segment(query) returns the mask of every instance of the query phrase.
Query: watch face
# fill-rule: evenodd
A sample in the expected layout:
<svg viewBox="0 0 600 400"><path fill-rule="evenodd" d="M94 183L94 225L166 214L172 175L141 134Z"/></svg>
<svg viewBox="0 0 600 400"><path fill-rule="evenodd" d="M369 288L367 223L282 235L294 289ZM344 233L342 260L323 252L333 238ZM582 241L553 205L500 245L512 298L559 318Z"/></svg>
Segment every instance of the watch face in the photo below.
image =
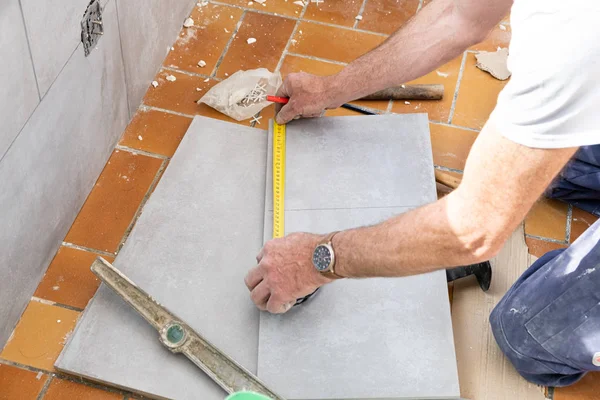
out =
<svg viewBox="0 0 600 400"><path fill-rule="evenodd" d="M313 256L313 264L317 270L321 272L328 270L331 264L333 254L332 250L329 246L325 245L318 245L314 251Z"/></svg>

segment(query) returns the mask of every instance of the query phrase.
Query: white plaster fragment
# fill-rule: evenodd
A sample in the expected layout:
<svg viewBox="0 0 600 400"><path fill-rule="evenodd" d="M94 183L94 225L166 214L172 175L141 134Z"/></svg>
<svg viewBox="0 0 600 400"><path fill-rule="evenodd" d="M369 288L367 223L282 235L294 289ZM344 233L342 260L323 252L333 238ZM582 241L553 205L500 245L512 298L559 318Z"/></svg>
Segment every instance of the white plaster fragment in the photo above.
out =
<svg viewBox="0 0 600 400"><path fill-rule="evenodd" d="M254 0L256 3L261 4L265 3L267 1L265 0Z"/></svg>
<svg viewBox="0 0 600 400"><path fill-rule="evenodd" d="M168 75L166 78L166 80L172 82L176 81L176 77L172 75Z"/></svg>
<svg viewBox="0 0 600 400"><path fill-rule="evenodd" d="M358 15L354 18L359 21L363 19L362 15Z"/></svg>
<svg viewBox="0 0 600 400"><path fill-rule="evenodd" d="M138 135L138 140L142 141L143 139L144 138L140 135Z"/></svg>
<svg viewBox="0 0 600 400"><path fill-rule="evenodd" d="M407 87L403 84L402 83L401 88L405 88Z"/></svg>
<svg viewBox="0 0 600 400"><path fill-rule="evenodd" d="M224 28L224 30L226 33L230 33L230 31L226 28Z"/></svg>
<svg viewBox="0 0 600 400"><path fill-rule="evenodd" d="M154 88L158 87L158 85L159 85L157 81L154 81L153 80L152 85Z"/></svg>
<svg viewBox="0 0 600 400"><path fill-rule="evenodd" d="M248 44L252 44L256 42L257 40L254 38L248 38L247 41Z"/></svg>
<svg viewBox="0 0 600 400"><path fill-rule="evenodd" d="M203 68L204 67L206 66L206 62L204 60L200 60L198 63L198 66Z"/></svg>
<svg viewBox="0 0 600 400"><path fill-rule="evenodd" d="M207 78L203 81L206 82L207 82L211 79L209 78Z"/></svg>
<svg viewBox="0 0 600 400"><path fill-rule="evenodd" d="M436 74L441 77L444 77L445 78L449 76L449 73L446 73L436 70Z"/></svg>
<svg viewBox="0 0 600 400"><path fill-rule="evenodd" d="M506 31L507 29L505 25L501 24L500 23L499 27L501 30Z"/></svg>
<svg viewBox="0 0 600 400"><path fill-rule="evenodd" d="M52 289L53 291L57 291L61 288L58 286L53 286Z"/></svg>
<svg viewBox="0 0 600 400"><path fill-rule="evenodd" d="M36 379L39 380L40 380L43 375L43 374L42 372L38 372L37 376L36 374Z"/></svg>
<svg viewBox="0 0 600 400"><path fill-rule="evenodd" d="M57 319L57 323L61 323L61 322L60 318L58 321Z"/></svg>
<svg viewBox="0 0 600 400"><path fill-rule="evenodd" d="M305 5L306 4L302 1L294 1L293 4L297 4L296 5L304 7Z"/></svg>
<svg viewBox="0 0 600 400"><path fill-rule="evenodd" d="M203 89L200 88L196 88L196 91L199 92Z"/></svg>
<svg viewBox="0 0 600 400"><path fill-rule="evenodd" d="M410 105L410 102L408 101L403 102L407 105Z"/></svg>
<svg viewBox="0 0 600 400"><path fill-rule="evenodd" d="M249 1L251 2L248 2L248 6L252 6L253 5L253 1Z"/></svg>
<svg viewBox="0 0 600 400"><path fill-rule="evenodd" d="M194 20L192 18L188 18L184 21L183 26L187 28L194 26Z"/></svg>

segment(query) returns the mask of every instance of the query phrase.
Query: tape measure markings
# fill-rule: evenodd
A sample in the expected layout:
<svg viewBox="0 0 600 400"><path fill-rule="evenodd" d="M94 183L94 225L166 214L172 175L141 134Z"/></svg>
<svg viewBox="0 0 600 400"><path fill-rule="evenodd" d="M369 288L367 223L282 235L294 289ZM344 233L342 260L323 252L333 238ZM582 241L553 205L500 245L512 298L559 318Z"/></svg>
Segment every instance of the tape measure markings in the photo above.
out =
<svg viewBox="0 0 600 400"><path fill-rule="evenodd" d="M284 236L285 229L284 225L284 215L285 211L284 207L285 189L285 170L286 148L286 125L280 125L273 121L273 208L273 238L279 238Z"/></svg>

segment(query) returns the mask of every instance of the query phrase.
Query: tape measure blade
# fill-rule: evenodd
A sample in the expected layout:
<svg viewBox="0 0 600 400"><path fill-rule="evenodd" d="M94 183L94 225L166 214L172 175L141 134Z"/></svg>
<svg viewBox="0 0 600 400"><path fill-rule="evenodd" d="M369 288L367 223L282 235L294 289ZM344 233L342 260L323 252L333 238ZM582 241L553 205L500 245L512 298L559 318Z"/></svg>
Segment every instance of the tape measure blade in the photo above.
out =
<svg viewBox="0 0 600 400"><path fill-rule="evenodd" d="M273 208L273 237L278 238L283 237L285 233L284 213L285 185L285 170L286 148L286 125L280 125L273 121Z"/></svg>

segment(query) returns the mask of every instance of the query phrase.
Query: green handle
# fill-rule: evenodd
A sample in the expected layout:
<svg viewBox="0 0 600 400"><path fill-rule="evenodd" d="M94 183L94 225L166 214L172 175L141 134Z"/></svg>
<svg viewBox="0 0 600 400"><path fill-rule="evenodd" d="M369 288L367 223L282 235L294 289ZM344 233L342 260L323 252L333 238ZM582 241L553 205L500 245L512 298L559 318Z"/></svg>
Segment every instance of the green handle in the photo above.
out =
<svg viewBox="0 0 600 400"><path fill-rule="evenodd" d="M225 400L271 400L270 398L263 395L251 392L239 392L231 395L226 398Z"/></svg>

